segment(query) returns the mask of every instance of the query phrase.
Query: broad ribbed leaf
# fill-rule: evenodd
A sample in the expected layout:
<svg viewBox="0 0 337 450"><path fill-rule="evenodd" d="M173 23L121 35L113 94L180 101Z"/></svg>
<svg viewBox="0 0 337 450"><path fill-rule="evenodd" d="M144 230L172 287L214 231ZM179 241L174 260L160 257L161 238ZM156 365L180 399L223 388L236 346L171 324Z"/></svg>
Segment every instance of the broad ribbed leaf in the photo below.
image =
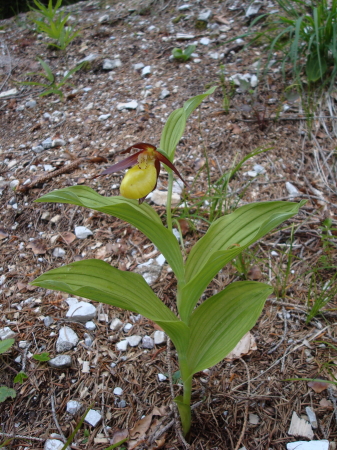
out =
<svg viewBox="0 0 337 450"><path fill-rule="evenodd" d="M206 97L212 94L213 94L217 87L218 86L213 86L204 93L193 97L185 102L183 107L185 111L186 115L186 119L188 119L188 118L193 111L197 108Z"/></svg>
<svg viewBox="0 0 337 450"><path fill-rule="evenodd" d="M286 220L296 214L304 202L298 204L290 202L262 202L242 206L233 213L222 217L213 223L203 238L198 241L192 249L186 263L185 277L186 283L182 290L181 302L178 306L181 318L187 323L194 307L202 294L215 275L229 262L249 246Z"/></svg>
<svg viewBox="0 0 337 450"><path fill-rule="evenodd" d="M203 94L193 97L185 102L184 107L172 112L167 121L162 132L160 144L159 148L165 151L171 161L173 161L176 147L185 130L186 122L191 113L195 110L206 97L214 92L217 86L211 88Z"/></svg>
<svg viewBox="0 0 337 450"><path fill-rule="evenodd" d="M327 70L327 63L324 57L316 53L312 54L310 54L307 59L306 66L306 73L307 77L310 82L315 82L323 78Z"/></svg>
<svg viewBox="0 0 337 450"><path fill-rule="evenodd" d="M159 324L171 338L178 351L184 352L189 335L189 328L177 318L174 314L153 292L141 275L134 273L121 271L100 260L91 259L77 262L48 271L37 278L30 284L48 289L58 290L100 302L108 304L140 314Z"/></svg>
<svg viewBox="0 0 337 450"><path fill-rule="evenodd" d="M117 217L133 225L146 235L158 248L165 257L175 273L178 281L182 280L184 276L183 262L181 252L177 240L168 229L164 227L158 215L155 210L145 203L139 205L137 201L118 196L112 197L103 197L90 188L85 186L75 186L54 191L45 195L36 201L41 202L68 203L85 207Z"/></svg>
<svg viewBox="0 0 337 450"><path fill-rule="evenodd" d="M186 124L186 114L184 109L180 108L172 112L169 117L166 123L162 132L159 148L163 150L168 155L171 162L173 161L176 147L178 143L184 132Z"/></svg>
<svg viewBox="0 0 337 450"><path fill-rule="evenodd" d="M200 305L192 314L190 324L191 333L190 342L187 352L187 357L188 365L191 371L190 376L197 372L204 370L216 364L227 356L240 340L255 324L263 308L266 299L274 291L271 287L262 283L250 281L235 282L219 293L210 298Z"/></svg>

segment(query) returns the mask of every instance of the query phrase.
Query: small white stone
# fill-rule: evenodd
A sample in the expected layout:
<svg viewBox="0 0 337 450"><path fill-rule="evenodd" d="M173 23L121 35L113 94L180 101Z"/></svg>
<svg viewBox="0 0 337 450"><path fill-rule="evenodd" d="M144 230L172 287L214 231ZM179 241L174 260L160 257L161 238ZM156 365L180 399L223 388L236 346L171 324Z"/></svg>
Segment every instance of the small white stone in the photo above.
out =
<svg viewBox="0 0 337 450"><path fill-rule="evenodd" d="M116 331L120 330L123 326L123 322L118 318L114 318L111 322L110 324L110 328L112 331Z"/></svg>
<svg viewBox="0 0 337 450"><path fill-rule="evenodd" d="M146 335L142 339L142 347L146 349L153 349L154 347L154 341L151 337Z"/></svg>
<svg viewBox="0 0 337 450"><path fill-rule="evenodd" d="M262 174L266 173L266 172L265 168L262 165L256 164L253 166L253 170L258 174Z"/></svg>
<svg viewBox="0 0 337 450"><path fill-rule="evenodd" d="M187 4L184 4L178 7L179 12L180 11L184 11L187 10L191 8L191 5Z"/></svg>
<svg viewBox="0 0 337 450"><path fill-rule="evenodd" d="M0 329L0 339L3 340L13 338L16 336L16 333L13 331L8 327L5 327Z"/></svg>
<svg viewBox="0 0 337 450"><path fill-rule="evenodd" d="M141 76L144 78L150 75L151 73L151 66L145 66L142 70L141 72Z"/></svg>
<svg viewBox="0 0 337 450"><path fill-rule="evenodd" d="M57 439L47 439L44 445L44 450L60 450L64 447L64 443L61 441ZM70 448L68 447L67 447L68 449Z"/></svg>
<svg viewBox="0 0 337 450"><path fill-rule="evenodd" d="M71 400L67 402L67 404L66 409L68 413L73 415L77 414L80 410L83 404L77 401Z"/></svg>
<svg viewBox="0 0 337 450"><path fill-rule="evenodd" d="M69 355L60 355L48 361L48 364L52 367L57 369L61 369L72 366L71 365L71 356Z"/></svg>
<svg viewBox="0 0 337 450"><path fill-rule="evenodd" d="M198 16L198 20L201 21L207 22L212 18L213 14L212 10L210 9L206 9L202 11L201 11Z"/></svg>
<svg viewBox="0 0 337 450"><path fill-rule="evenodd" d="M100 115L98 118L98 120L103 121L104 121L111 117L111 114L102 114L104 115Z"/></svg>
<svg viewBox="0 0 337 450"><path fill-rule="evenodd" d="M19 341L19 345L18 343L19 348L22 348L23 349L27 347L27 341Z"/></svg>
<svg viewBox="0 0 337 450"><path fill-rule="evenodd" d="M99 58L101 56L98 54L89 54L89 55L78 62L79 64L83 62L92 62Z"/></svg>
<svg viewBox="0 0 337 450"><path fill-rule="evenodd" d="M211 41L210 40L210 39L206 37L202 37L204 38L201 38L199 42L201 42L199 43L206 46L209 45Z"/></svg>
<svg viewBox="0 0 337 450"><path fill-rule="evenodd" d="M288 191L289 195L289 197L295 197L300 193L296 187L291 183L290 182L286 182L286 190Z"/></svg>
<svg viewBox="0 0 337 450"><path fill-rule="evenodd" d="M32 147L32 151L36 153L42 153L45 149L44 150L43 146L40 145Z"/></svg>
<svg viewBox="0 0 337 450"><path fill-rule="evenodd" d="M219 53L217 52L211 52L210 54L209 52L209 57L215 60L218 60L219 58Z"/></svg>
<svg viewBox="0 0 337 450"><path fill-rule="evenodd" d="M123 393L123 389L119 387L115 387L117 388L114 388L113 393L118 396L121 396Z"/></svg>
<svg viewBox="0 0 337 450"><path fill-rule="evenodd" d="M102 417L100 413L98 411L90 409L88 413L85 418L85 422L86 422L92 426L94 427L98 425L102 419Z"/></svg>
<svg viewBox="0 0 337 450"><path fill-rule="evenodd" d="M66 141L60 138L57 138L52 140L52 146L53 148L57 147L61 147L66 145Z"/></svg>
<svg viewBox="0 0 337 450"><path fill-rule="evenodd" d="M42 142L41 144L44 149L48 149L52 147L52 139L49 137L43 141Z"/></svg>
<svg viewBox="0 0 337 450"><path fill-rule="evenodd" d="M137 109L138 105L138 102L134 100L133 101L126 103L119 103L117 106L117 110L121 111L122 110L126 109L131 110Z"/></svg>
<svg viewBox="0 0 337 450"><path fill-rule="evenodd" d="M59 247L56 247L53 251L53 256L58 258L62 258L64 257L66 253L64 249Z"/></svg>
<svg viewBox="0 0 337 450"><path fill-rule="evenodd" d="M89 236L93 235L92 231L86 227L84 226L76 226L75 229L75 233L76 237L80 239L84 239L88 237Z"/></svg>
<svg viewBox="0 0 337 450"><path fill-rule="evenodd" d="M11 89L7 91L1 92L0 94L0 98L5 98L10 96L15 95L19 92L18 91L16 88L12 88L14 89Z"/></svg>
<svg viewBox="0 0 337 450"><path fill-rule="evenodd" d="M97 313L97 310L95 306L88 302L80 301L73 302L69 303L70 298L66 300L70 307L66 314L66 317L77 322L86 322L96 317Z"/></svg>
<svg viewBox="0 0 337 450"><path fill-rule="evenodd" d="M107 14L100 16L98 20L99 23L105 23L109 21L109 15Z"/></svg>
<svg viewBox="0 0 337 450"><path fill-rule="evenodd" d="M121 341L116 344L116 350L121 351L126 351L128 346L128 341L126 339Z"/></svg>
<svg viewBox="0 0 337 450"><path fill-rule="evenodd" d="M88 321L87 323L86 321L85 328L90 331L94 331L96 328L96 326L94 322L90 321Z"/></svg>
<svg viewBox="0 0 337 450"><path fill-rule="evenodd" d="M254 73L251 77L250 83L252 88L255 88L258 84L258 79L256 75Z"/></svg>
<svg viewBox="0 0 337 450"><path fill-rule="evenodd" d="M33 99L28 100L25 104L25 106L28 108L34 108L36 105L37 104L35 100Z"/></svg>
<svg viewBox="0 0 337 450"><path fill-rule="evenodd" d="M19 180L12 180L9 184L10 189L14 191L19 184Z"/></svg>
<svg viewBox="0 0 337 450"><path fill-rule="evenodd" d="M161 253L155 260L158 265L162 266L164 265L166 260L164 256Z"/></svg>
<svg viewBox="0 0 337 450"><path fill-rule="evenodd" d="M140 342L142 339L142 337L138 335L132 335L134 336L129 336L125 339L127 340L130 347L134 347L138 346Z"/></svg>
<svg viewBox="0 0 337 450"><path fill-rule="evenodd" d="M122 66L122 63L120 59L116 59L112 60L108 59L105 59L103 62L103 70L112 70Z"/></svg>
<svg viewBox="0 0 337 450"><path fill-rule="evenodd" d="M151 194L151 201L157 205L162 206L166 206L168 193L167 191L161 191L157 189L155 189ZM176 193L172 193L171 202L172 206L176 206L180 203L181 199L180 195Z"/></svg>
<svg viewBox="0 0 337 450"><path fill-rule="evenodd" d="M154 342L156 345L160 345L165 343L166 341L166 335L163 331L157 330L154 333Z"/></svg>
<svg viewBox="0 0 337 450"><path fill-rule="evenodd" d="M169 95L170 97L170 91L166 89L163 89L160 94L159 98L163 100L164 99L168 97Z"/></svg>
<svg viewBox="0 0 337 450"><path fill-rule="evenodd" d="M144 64L142 63L136 63L138 64L134 64L133 67L135 71L136 71L140 70L144 68Z"/></svg>
<svg viewBox="0 0 337 450"><path fill-rule="evenodd" d="M163 374L159 373L158 376L158 380L161 382L167 380L167 377Z"/></svg>
<svg viewBox="0 0 337 450"><path fill-rule="evenodd" d="M123 329L125 333L126 332L127 332L131 330L133 326L131 323L127 323L124 327Z"/></svg>
<svg viewBox="0 0 337 450"><path fill-rule="evenodd" d="M329 450L329 441L327 440L321 440L317 441L302 441L292 442L287 444L287 450Z"/></svg>
<svg viewBox="0 0 337 450"><path fill-rule="evenodd" d="M253 425L257 425L260 421L260 419L258 415L256 414L250 413L249 416L249 423Z"/></svg>
<svg viewBox="0 0 337 450"><path fill-rule="evenodd" d="M76 346L79 340L78 336L77 335L70 327L65 326L60 329L58 339L56 343L56 350L58 353L70 350L71 349Z"/></svg>
<svg viewBox="0 0 337 450"><path fill-rule="evenodd" d="M311 408L307 406L306 409L306 413L308 417L312 427L313 428L315 429L318 428L318 424L317 419L315 412Z"/></svg>

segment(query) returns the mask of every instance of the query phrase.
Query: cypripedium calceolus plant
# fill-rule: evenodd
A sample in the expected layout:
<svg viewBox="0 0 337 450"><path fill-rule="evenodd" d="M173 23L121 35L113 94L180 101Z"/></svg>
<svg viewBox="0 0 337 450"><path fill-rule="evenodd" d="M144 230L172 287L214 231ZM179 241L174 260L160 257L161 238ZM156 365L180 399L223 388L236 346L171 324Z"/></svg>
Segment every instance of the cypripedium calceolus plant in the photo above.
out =
<svg viewBox="0 0 337 450"><path fill-rule="evenodd" d="M193 375L216 364L226 357L239 341L255 324L263 308L266 299L273 291L271 286L255 281L234 282L216 294L199 303L201 297L211 281L223 267L248 247L283 222L296 214L303 203L284 202L278 201L246 204L214 221L206 233L192 248L188 256L184 257L178 241L172 232L171 208L170 203L173 181L173 171L179 176L173 165L176 147L184 132L187 119L203 100L216 91L214 86L203 94L190 98L182 107L171 113L164 127L158 149L148 144L136 144L138 151L132 156L106 170L104 174L130 167L121 185L121 196L107 197L101 196L89 187L79 185L57 190L45 195L36 201L74 204L109 214L123 220L136 227L150 239L163 255L177 278L177 315L168 308L156 295L140 274L125 271L121 271L104 261L92 259L79 261L48 271L37 278L32 284L48 289L58 290L125 309L142 315L158 324L172 340L177 352L183 385L182 392L174 399L178 407L185 436L189 434L191 423L191 395ZM156 185L160 161L165 164L168 175L168 194L166 226L153 208L145 202L139 204L138 199L143 199Z"/></svg>
<svg viewBox="0 0 337 450"><path fill-rule="evenodd" d="M138 143L120 152L120 154L128 153L134 149L139 151L127 158L112 166L111 166L101 173L100 176L109 174L132 167L126 174L120 186L120 192L122 196L131 199L138 199L140 204L145 200L146 196L156 188L160 170L160 162L164 163L168 167L175 172L178 177L186 184L176 168L166 156L156 149L153 145L145 143Z"/></svg>

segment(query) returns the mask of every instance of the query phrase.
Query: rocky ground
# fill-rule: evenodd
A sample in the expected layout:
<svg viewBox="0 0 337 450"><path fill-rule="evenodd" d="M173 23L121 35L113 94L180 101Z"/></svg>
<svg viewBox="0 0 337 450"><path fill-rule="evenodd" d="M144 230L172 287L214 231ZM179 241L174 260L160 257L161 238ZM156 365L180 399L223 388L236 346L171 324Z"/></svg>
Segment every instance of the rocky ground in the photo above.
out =
<svg viewBox="0 0 337 450"><path fill-rule="evenodd" d="M283 80L277 63L262 80L257 70L257 61L266 54L262 47L243 48L246 41L227 41L246 32L252 17L248 2L194 1L185 4L176 0L116 3L112 0L81 2L66 9L72 12L68 22L82 31L64 53L47 47L48 39L36 33L28 14L1 22L0 87L1 162L0 185L1 199L0 338L15 337L15 345L0 358L0 384L16 389L16 398L6 400L0 407L0 443L16 435L6 446L12 449L62 449L62 443L74 430L86 408L91 410L73 439L71 449L104 449L130 434L134 439L124 444L125 448L185 448L176 432L172 412L167 360L174 374L178 368L173 347L169 353L165 335L151 321L124 311L31 286L29 282L45 271L84 258L100 258L123 270L140 270L162 300L174 308L175 281L169 267L150 242L141 233L117 219L69 205L34 203L41 195L58 188L80 184L90 186L103 195L117 195L122 175L91 179L115 160L118 152L139 141L159 145L162 128L169 114L190 98L217 84L218 88L190 118L176 152L176 166L189 183L188 191L176 184L174 216L180 220L187 250L206 230L216 181L249 153L259 149L267 149L245 162L229 185L225 203L226 213L252 201L308 199L300 214L245 253L248 278L271 283L275 290L242 352L195 376L193 387L194 413L190 447L195 450L336 449L337 394L334 384L309 384L312 377L336 381L337 354L335 281L337 204L334 93L324 101L309 126L301 99L289 89L291 80ZM41 71L38 56L49 63L58 80L81 61L88 61L63 88L64 100L55 95L39 98L42 88L17 83L42 79L28 73ZM215 293L231 281L243 278L237 266L227 265L205 293ZM164 219L167 178L164 172L150 201ZM171 59L172 48L196 44L194 55L185 63ZM322 311L307 324L307 314L316 298L327 299ZM248 81L253 93L239 91L240 79ZM22 384L12 382L20 370L29 376ZM49 352L50 361L37 361L33 355ZM275 10L273 3L264 4L260 12ZM331 218L332 229L325 231L323 221ZM299 446L298 441L321 441L310 445ZM228 111L223 110L224 95L229 100ZM180 391L179 380L175 380L175 396Z"/></svg>

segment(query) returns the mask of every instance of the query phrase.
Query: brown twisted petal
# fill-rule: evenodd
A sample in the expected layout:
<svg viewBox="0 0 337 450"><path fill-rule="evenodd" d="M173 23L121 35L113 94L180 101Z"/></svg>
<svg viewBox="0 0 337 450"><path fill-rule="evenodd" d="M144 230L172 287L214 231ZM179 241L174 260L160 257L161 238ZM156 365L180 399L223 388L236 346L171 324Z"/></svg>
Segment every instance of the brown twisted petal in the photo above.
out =
<svg viewBox="0 0 337 450"><path fill-rule="evenodd" d="M128 153L133 149L140 150L140 149L144 151L149 150L156 150L156 147L150 144L146 143L137 143L120 152L119 153L119 154L123 154Z"/></svg>
<svg viewBox="0 0 337 450"><path fill-rule="evenodd" d="M144 150L142 150L138 152L119 162L109 167L100 174L98 175L100 176L110 174L114 172L115 172L129 168L137 164L139 154L143 153Z"/></svg>
<svg viewBox="0 0 337 450"><path fill-rule="evenodd" d="M169 167L170 169L174 171L174 172L183 182L187 187L187 184L180 174L176 168L163 154L158 151L155 151L155 156L157 160L158 160Z"/></svg>

